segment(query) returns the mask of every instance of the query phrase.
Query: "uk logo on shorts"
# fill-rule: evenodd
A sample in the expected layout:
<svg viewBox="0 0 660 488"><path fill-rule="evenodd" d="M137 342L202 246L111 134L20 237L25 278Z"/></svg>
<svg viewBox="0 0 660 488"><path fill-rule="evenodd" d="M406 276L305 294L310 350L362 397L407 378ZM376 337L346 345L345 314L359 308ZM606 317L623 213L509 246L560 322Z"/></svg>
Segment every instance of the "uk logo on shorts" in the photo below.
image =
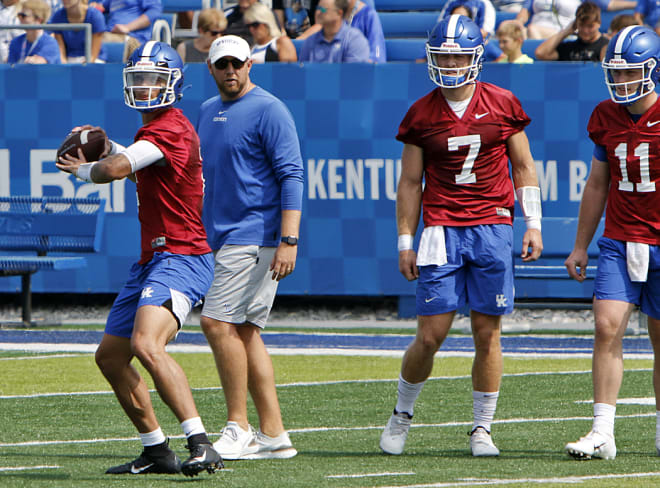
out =
<svg viewBox="0 0 660 488"><path fill-rule="evenodd" d="M503 294L499 294L497 295L496 296L496 306L499 308L506 308L507 306L507 299L505 295Z"/></svg>
<svg viewBox="0 0 660 488"><path fill-rule="evenodd" d="M152 287L147 287L143 289L141 294L141 298L151 298L153 295L154 291Z"/></svg>

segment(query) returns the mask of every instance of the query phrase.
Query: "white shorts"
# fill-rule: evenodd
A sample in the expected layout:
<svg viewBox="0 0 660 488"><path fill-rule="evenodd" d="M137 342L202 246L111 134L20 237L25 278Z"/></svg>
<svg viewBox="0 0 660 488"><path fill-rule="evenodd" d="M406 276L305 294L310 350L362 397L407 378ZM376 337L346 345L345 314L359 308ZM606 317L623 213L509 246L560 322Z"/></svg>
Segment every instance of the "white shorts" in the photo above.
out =
<svg viewBox="0 0 660 488"><path fill-rule="evenodd" d="M272 279L272 272L269 267L277 248L271 247L262 247L255 245L225 245L219 250L214 253L214 277L213 282L207 294L203 308L202 315L215 320L238 325L248 322L261 328L265 327L276 293L278 282Z"/></svg>

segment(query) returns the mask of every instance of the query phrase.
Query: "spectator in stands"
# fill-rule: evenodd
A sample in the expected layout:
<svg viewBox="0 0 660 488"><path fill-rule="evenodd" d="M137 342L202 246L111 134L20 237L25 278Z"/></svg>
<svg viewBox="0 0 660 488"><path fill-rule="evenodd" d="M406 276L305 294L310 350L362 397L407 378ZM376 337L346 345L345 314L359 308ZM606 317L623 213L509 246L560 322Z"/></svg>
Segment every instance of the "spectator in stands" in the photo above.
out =
<svg viewBox="0 0 660 488"><path fill-rule="evenodd" d="M455 14L467 16L479 26L485 43L484 47L485 51L483 58L484 61L494 61L506 58L497 44L490 41L494 33L496 18L496 12L490 0L450 0L441 12L438 21Z"/></svg>
<svg viewBox="0 0 660 488"><path fill-rule="evenodd" d="M344 19L350 26L360 30L367 39L370 47L370 61L375 62L382 63L386 62L386 50L384 34L380 19L375 9L360 0L348 0L346 10L344 15ZM317 32L321 29L321 25L317 23L304 32L299 38L304 39Z"/></svg>
<svg viewBox="0 0 660 488"><path fill-rule="evenodd" d="M622 14L617 15L613 17L608 28L607 36L611 39L615 35L624 28L628 26L637 25L644 25L634 14Z"/></svg>
<svg viewBox="0 0 660 488"><path fill-rule="evenodd" d="M527 26L527 37L530 39L546 39L572 24L577 8L580 4L582 0L526 0L515 19Z"/></svg>
<svg viewBox="0 0 660 488"><path fill-rule="evenodd" d="M53 24L60 23L87 23L91 25L92 29L91 62L103 62L106 58L102 45L103 34L106 30L105 20L102 13L95 8L89 8L86 2L82 0L62 0L63 7L54 13L49 22ZM53 30L52 32L59 46L62 63L85 63L85 31L63 31Z"/></svg>
<svg viewBox="0 0 660 488"><path fill-rule="evenodd" d="M0 25L8 25L19 24L19 20L17 14L19 7L19 0L3 0L0 4ZM4 64L7 60L10 41L21 34L21 30L15 30L8 29L4 30L0 30L0 62Z"/></svg>
<svg viewBox="0 0 660 488"><path fill-rule="evenodd" d="M580 439L565 446L567 453L577 459L615 459L617 452L614 435L617 399L623 379L624 367L622 342L631 315L637 305L648 318L648 333L654 353L653 370L653 385L655 392L656 429L643 428L655 438L655 455L660 453L660 234L660 174L657 170L660 163L657 142L660 136L657 86L660 79L660 40L653 30L645 26L629 26L620 31L610 42L602 66L610 98L598 104L590 116L587 131L594 144L590 171L581 199L574 248L565 263L569 276L581 283L585 280L589 258L587 250L605 211L605 230L597 242L600 250L596 275L593 284L593 307L595 326L592 361L593 420L590 432ZM636 452L631 456L638 457L647 455Z"/></svg>
<svg viewBox="0 0 660 488"><path fill-rule="evenodd" d="M181 57L184 63L198 62L202 63L206 62L211 44L217 38L222 35L227 27L227 20L223 12L214 8L202 9L198 17L197 25L199 36L194 39L183 41L177 47L177 51Z"/></svg>
<svg viewBox="0 0 660 488"><path fill-rule="evenodd" d="M306 31L311 25L309 14L310 0L273 0L272 5L272 9L276 17L279 24L284 26L287 34L292 39L296 38Z"/></svg>
<svg viewBox="0 0 660 488"><path fill-rule="evenodd" d="M525 0L494 0L492 1L494 8L495 6L496 11L501 12L516 13L520 12L520 11L523 6Z"/></svg>
<svg viewBox="0 0 660 488"><path fill-rule="evenodd" d="M297 61L297 55L295 47L290 39L287 35L283 34L277 24L274 14L266 5L259 3L254 3L244 14L244 19L246 24L250 30L255 43L251 49L251 59L256 63L273 62L293 62Z"/></svg>
<svg viewBox="0 0 660 488"><path fill-rule="evenodd" d="M397 401L380 439L380 447L385 453L398 455L403 452L417 398L432 370L435 355L449 332L457 310L469 305L475 353L472 370L473 421L470 436L472 456L499 456L499 451L491 438L491 429L499 395L502 371L500 332L502 316L513 311L513 227L514 197L516 193L527 227L522 240L522 258L525 262L537 260L542 250L541 223L541 195L534 162L524 128L531 122L519 101L510 91L477 80L482 67L483 39L477 25L467 17L454 15L439 22L433 29L426 44L429 76L438 87L412 105L399 126L397 140L403 143L401 175L397 190L396 209L400 273L409 281L417 280L417 334L404 355L398 382ZM413 241L422 213L424 226L417 254L413 248Z"/></svg>
<svg viewBox="0 0 660 488"><path fill-rule="evenodd" d="M61 64L59 48L56 40L42 29L32 29L12 40L9 47L8 64L22 63L31 64ZM42 0L25 0L20 5L20 9L17 15L21 24L44 24L50 16L50 8L48 4Z"/></svg>
<svg viewBox="0 0 660 488"><path fill-rule="evenodd" d="M569 26L574 18L577 8L583 0L526 0L522 8L518 14L516 19L527 25L527 37L531 39L547 39L552 35ZM597 0L596 2L602 11L615 11L635 8L637 4L637 0Z"/></svg>
<svg viewBox="0 0 660 488"><path fill-rule="evenodd" d="M609 39L613 38L616 34L624 28L629 26L636 25L642 25L641 21L639 21L634 14L619 14L612 18L606 35ZM605 53L606 53L607 45L605 45L601 52L601 59L604 59Z"/></svg>
<svg viewBox="0 0 660 488"><path fill-rule="evenodd" d="M608 45L608 38L600 32L601 18L601 11L597 4L587 0L578 7L575 20L570 25L546 40L537 47L535 53L536 60L583 61L601 61L603 48ZM565 41L567 37L577 33L577 40Z"/></svg>
<svg viewBox="0 0 660 488"><path fill-rule="evenodd" d="M655 30L656 33L660 34L660 2L653 0L638 0L636 7L634 9L634 14L639 23L646 25Z"/></svg>
<svg viewBox="0 0 660 488"><path fill-rule="evenodd" d="M251 33L245 22L243 17L248 8L257 2L259 0L238 0L237 4L224 10L227 19L228 25L224 35L236 35L246 40L251 47L254 41Z"/></svg>
<svg viewBox="0 0 660 488"><path fill-rule="evenodd" d="M501 22L497 30L497 38L499 42L499 46L506 57L497 61L521 64L531 64L535 60L523 53L521 49L524 41L524 28L517 20L508 20Z"/></svg>
<svg viewBox="0 0 660 488"><path fill-rule="evenodd" d="M134 39L138 42L133 44L138 46L151 39L152 24L162 13L162 7L161 0L104 0L100 5L103 12L105 13L108 32L106 32L103 38L104 42L128 42L130 37ZM97 6L98 9L98 4L90 4L90 6Z"/></svg>
<svg viewBox="0 0 660 488"><path fill-rule="evenodd" d="M304 62L323 62L327 63L348 62L370 62L370 56L369 43L361 31L348 25L343 18L348 7L348 0L320 0L317 8L319 22L322 27L320 31L305 39L301 49L300 60Z"/></svg>

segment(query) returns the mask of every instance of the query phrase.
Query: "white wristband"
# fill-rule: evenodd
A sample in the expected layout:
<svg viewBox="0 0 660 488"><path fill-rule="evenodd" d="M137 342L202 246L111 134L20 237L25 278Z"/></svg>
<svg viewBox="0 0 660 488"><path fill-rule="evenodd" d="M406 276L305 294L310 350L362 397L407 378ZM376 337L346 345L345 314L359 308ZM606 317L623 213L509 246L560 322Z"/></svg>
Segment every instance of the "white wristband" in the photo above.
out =
<svg viewBox="0 0 660 488"><path fill-rule="evenodd" d="M542 213L540 187L525 186L516 189L516 193L525 221L527 229L534 229L541 230L541 223Z"/></svg>
<svg viewBox="0 0 660 488"><path fill-rule="evenodd" d="M398 236L398 250L399 252L413 249L413 236L404 234Z"/></svg>
<svg viewBox="0 0 660 488"><path fill-rule="evenodd" d="M94 182L91 178L91 173L92 167L98 162L93 162L89 163L84 163L79 166L76 173L76 177L81 180L88 182Z"/></svg>
<svg viewBox="0 0 660 488"><path fill-rule="evenodd" d="M111 149L107 156L112 155L113 155L118 153L124 150L126 146L121 145L112 140L110 140L111 145Z"/></svg>

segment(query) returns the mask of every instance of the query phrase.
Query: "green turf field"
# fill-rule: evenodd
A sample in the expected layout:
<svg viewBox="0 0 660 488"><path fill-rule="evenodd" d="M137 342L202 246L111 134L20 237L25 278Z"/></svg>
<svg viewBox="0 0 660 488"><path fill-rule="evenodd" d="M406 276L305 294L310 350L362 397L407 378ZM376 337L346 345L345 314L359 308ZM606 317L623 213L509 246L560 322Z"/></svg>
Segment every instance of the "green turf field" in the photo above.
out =
<svg viewBox="0 0 660 488"><path fill-rule="evenodd" d="M505 372L493 435L502 454L499 458L479 459L470 457L467 432L471 423L470 359L464 358L437 358L433 375L420 396L405 453L397 457L380 454L378 438L394 404L400 358L315 356L273 356L284 418L299 455L289 460L227 462L226 469L211 476L205 473L192 480L182 476L148 475L131 477L103 475L107 467L134 459L141 449L135 433L88 354L45 355L13 352L0 354L0 487L162 487L193 483L197 486L249 487L398 487L493 486L548 487L565 486L626 488L660 486L660 458L655 455L655 405L644 401L653 395L649 360L626 361L627 370L620 396L631 401L617 408L616 440L619 453L615 461L574 461L562 452L564 444L585 434L591 426L591 393L590 360L505 358ZM216 434L225 422L224 402L211 354L176 354L177 359L186 371L207 430ZM164 431L171 436L171 445L183 458L185 441L174 417L154 394L154 402Z"/></svg>

